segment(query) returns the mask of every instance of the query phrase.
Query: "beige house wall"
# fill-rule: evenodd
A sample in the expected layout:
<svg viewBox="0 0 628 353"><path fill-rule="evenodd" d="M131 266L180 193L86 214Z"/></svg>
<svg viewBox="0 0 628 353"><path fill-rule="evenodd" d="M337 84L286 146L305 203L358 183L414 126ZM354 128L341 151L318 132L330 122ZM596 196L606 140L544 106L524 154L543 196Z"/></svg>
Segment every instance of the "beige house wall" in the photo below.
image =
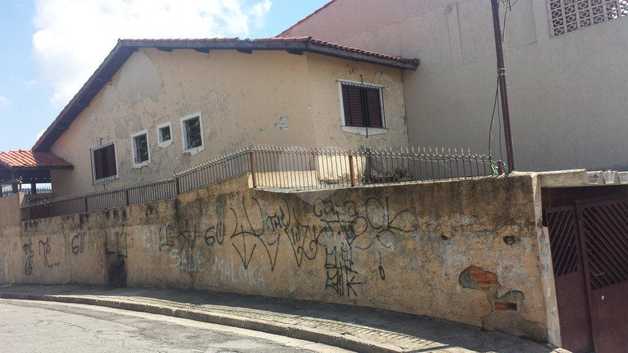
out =
<svg viewBox="0 0 628 353"><path fill-rule="evenodd" d="M551 36L546 0L515 0L507 20L505 44L515 156L518 170L554 170L580 168L625 170L628 166L628 148L625 93L628 22L625 18L611 23L598 24L561 36ZM311 36L324 40L405 57L418 57L422 63L417 71L404 73L405 94L408 116L409 141L413 144L457 147L464 146L478 152L487 152L489 124L496 84L495 54L490 2L486 0L336 0L334 3L288 32L287 36Z"/></svg>
<svg viewBox="0 0 628 353"><path fill-rule="evenodd" d="M136 51L52 147L52 152L74 165L74 171L54 171L53 178L56 193L63 196L99 192L169 178L176 172L184 170L224 153L252 144L302 145L306 146L329 145L353 146L377 144L405 144L407 140L404 116L403 89L400 70L310 54L296 55L283 52L256 51L251 54L217 50L206 54L191 50L160 51L154 48ZM384 85L384 101L389 129L385 134L370 138L342 131L338 79L360 80L361 76L370 82ZM119 177L111 182L93 184L90 147L108 144L115 141ZM200 112L203 128L204 150L194 155L183 153L181 118ZM151 160L147 167L133 168L131 135L143 130L148 131ZM168 122L172 124L173 142L167 147L157 146L157 126Z"/></svg>
<svg viewBox="0 0 628 353"><path fill-rule="evenodd" d="M404 146L408 144L408 139L406 123L402 71L374 65L354 62L317 55L308 55L308 71L309 93L312 118L315 123L314 135L319 146L357 147L362 145L375 146ZM342 105L340 89L340 81L358 82L382 87L385 114L384 119L385 131L370 129L366 138L367 131L362 128L358 131L342 128Z"/></svg>
<svg viewBox="0 0 628 353"><path fill-rule="evenodd" d="M522 175L508 178L486 178L473 180L283 194L247 189L248 176L179 196L176 201L165 201L94 213L25 222L21 231L1 239L0 249L10 248L8 265L14 283L81 283L108 284L116 273L115 261L124 260L128 286L191 288L366 306L440 318L544 340L553 334L553 314L556 304L552 299L553 284L547 284L548 267L547 234L543 232L538 211L538 181L535 176Z"/></svg>

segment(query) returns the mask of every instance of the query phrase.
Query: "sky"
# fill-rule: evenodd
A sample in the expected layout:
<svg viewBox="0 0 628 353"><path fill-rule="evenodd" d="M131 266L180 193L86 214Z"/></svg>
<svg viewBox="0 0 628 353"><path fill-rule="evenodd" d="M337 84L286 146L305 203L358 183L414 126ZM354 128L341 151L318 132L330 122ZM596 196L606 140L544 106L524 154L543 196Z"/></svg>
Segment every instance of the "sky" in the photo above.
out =
<svg viewBox="0 0 628 353"><path fill-rule="evenodd" d="M0 0L0 125L0 151L19 149L29 149L115 45L117 38L190 38L223 37L257 38L274 36L325 4L328 0Z"/></svg>

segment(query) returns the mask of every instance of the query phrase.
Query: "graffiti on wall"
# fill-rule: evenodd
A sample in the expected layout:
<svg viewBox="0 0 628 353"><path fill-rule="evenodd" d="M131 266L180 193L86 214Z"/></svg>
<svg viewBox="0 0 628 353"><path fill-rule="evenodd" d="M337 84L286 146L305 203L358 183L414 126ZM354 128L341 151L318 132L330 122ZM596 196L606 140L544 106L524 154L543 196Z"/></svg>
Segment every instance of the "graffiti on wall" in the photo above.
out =
<svg viewBox="0 0 628 353"><path fill-rule="evenodd" d="M58 266L59 266L59 262L51 262L50 260L50 256L52 252L52 248L51 243L49 238L48 237L44 240L39 240L38 243L39 255L44 257L43 258L44 267L51 268Z"/></svg>
<svg viewBox="0 0 628 353"><path fill-rule="evenodd" d="M159 230L159 251L166 251L177 257L177 265L181 272L191 273L198 272L198 262L197 257L195 254L200 237L195 225L193 230L178 231L177 227L171 224L163 224Z"/></svg>
<svg viewBox="0 0 628 353"><path fill-rule="evenodd" d="M25 275L29 276L32 275L33 271L33 258L34 254L32 248L32 241L30 238L29 241L23 245L24 259L24 271Z"/></svg>
<svg viewBox="0 0 628 353"><path fill-rule="evenodd" d="M203 226L188 221L178 225L161 225L159 232L159 250L168 252L177 258L179 270L186 272L197 272L202 253L216 247L229 246L236 255L245 271L255 264L256 270L261 266L273 273L280 259L280 248L287 247L296 268L300 268L305 262L319 260L324 279L323 288L341 296L358 296L360 287L367 281L366 273L375 273L378 280L386 280L385 252L393 252L395 242L414 236L419 228L414 208L395 209L389 197L367 199L362 202L329 198L318 199L311 203L291 202L284 200L268 204L257 198L240 198L227 202L223 197L219 197L214 208L206 219L213 220L212 224ZM356 257L363 256L368 259L367 251L376 254L374 268L360 269Z"/></svg>
<svg viewBox="0 0 628 353"><path fill-rule="evenodd" d="M84 252L85 248L85 243L86 233L84 232L80 232L72 236L70 243L71 247L71 252L75 255L81 254Z"/></svg>

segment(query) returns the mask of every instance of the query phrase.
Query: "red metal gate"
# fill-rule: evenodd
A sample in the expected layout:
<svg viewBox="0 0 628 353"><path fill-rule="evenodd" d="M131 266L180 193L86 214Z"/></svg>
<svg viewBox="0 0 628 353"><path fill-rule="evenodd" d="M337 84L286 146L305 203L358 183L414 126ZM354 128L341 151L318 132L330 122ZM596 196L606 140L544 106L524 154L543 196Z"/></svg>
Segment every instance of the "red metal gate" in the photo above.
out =
<svg viewBox="0 0 628 353"><path fill-rule="evenodd" d="M552 208L548 209L545 216L549 231L555 277L562 338L564 347L576 353L586 353L595 350L596 353L628 353L628 200L606 200L597 202L577 203L573 206Z"/></svg>
<svg viewBox="0 0 628 353"><path fill-rule="evenodd" d="M585 283L585 273L581 255L579 237L579 229L576 206L552 208L546 211L545 218L549 231L551 249L554 268L555 283L560 321L562 343L563 347L575 353L587 353L593 351L593 341L590 316L588 306L587 293Z"/></svg>

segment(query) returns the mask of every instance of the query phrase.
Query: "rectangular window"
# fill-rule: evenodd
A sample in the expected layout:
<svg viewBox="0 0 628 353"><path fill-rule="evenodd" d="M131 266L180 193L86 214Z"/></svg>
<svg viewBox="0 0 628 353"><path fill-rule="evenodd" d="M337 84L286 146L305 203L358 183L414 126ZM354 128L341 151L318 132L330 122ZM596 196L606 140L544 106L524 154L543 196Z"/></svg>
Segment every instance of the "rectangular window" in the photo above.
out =
<svg viewBox="0 0 628 353"><path fill-rule="evenodd" d="M137 167L143 166L149 163L150 159L150 155L148 139L147 131L143 131L136 134L132 136L133 150L133 156L134 166Z"/></svg>
<svg viewBox="0 0 628 353"><path fill-rule="evenodd" d="M193 153L197 152L201 150L203 146L202 127L200 114L196 114L189 117L182 119L182 124L183 146L185 152L189 152Z"/></svg>
<svg viewBox="0 0 628 353"><path fill-rule="evenodd" d="M383 120L383 116L381 96L381 88L362 85L349 83L341 83L342 93L342 97L344 116L344 124L348 127L359 127L380 128L384 128Z"/></svg>
<svg viewBox="0 0 628 353"><path fill-rule="evenodd" d="M172 139L171 125L172 124L169 123L161 125L158 128L158 145L162 147L165 147L171 143Z"/></svg>
<svg viewBox="0 0 628 353"><path fill-rule="evenodd" d="M92 152L92 157L94 177L94 181L99 181L117 176L117 166L116 162L115 145L111 144L106 146L93 149Z"/></svg>
<svg viewBox="0 0 628 353"><path fill-rule="evenodd" d="M628 0L547 0L551 27L552 36L559 36L578 29L598 24L617 20L628 15Z"/></svg>

